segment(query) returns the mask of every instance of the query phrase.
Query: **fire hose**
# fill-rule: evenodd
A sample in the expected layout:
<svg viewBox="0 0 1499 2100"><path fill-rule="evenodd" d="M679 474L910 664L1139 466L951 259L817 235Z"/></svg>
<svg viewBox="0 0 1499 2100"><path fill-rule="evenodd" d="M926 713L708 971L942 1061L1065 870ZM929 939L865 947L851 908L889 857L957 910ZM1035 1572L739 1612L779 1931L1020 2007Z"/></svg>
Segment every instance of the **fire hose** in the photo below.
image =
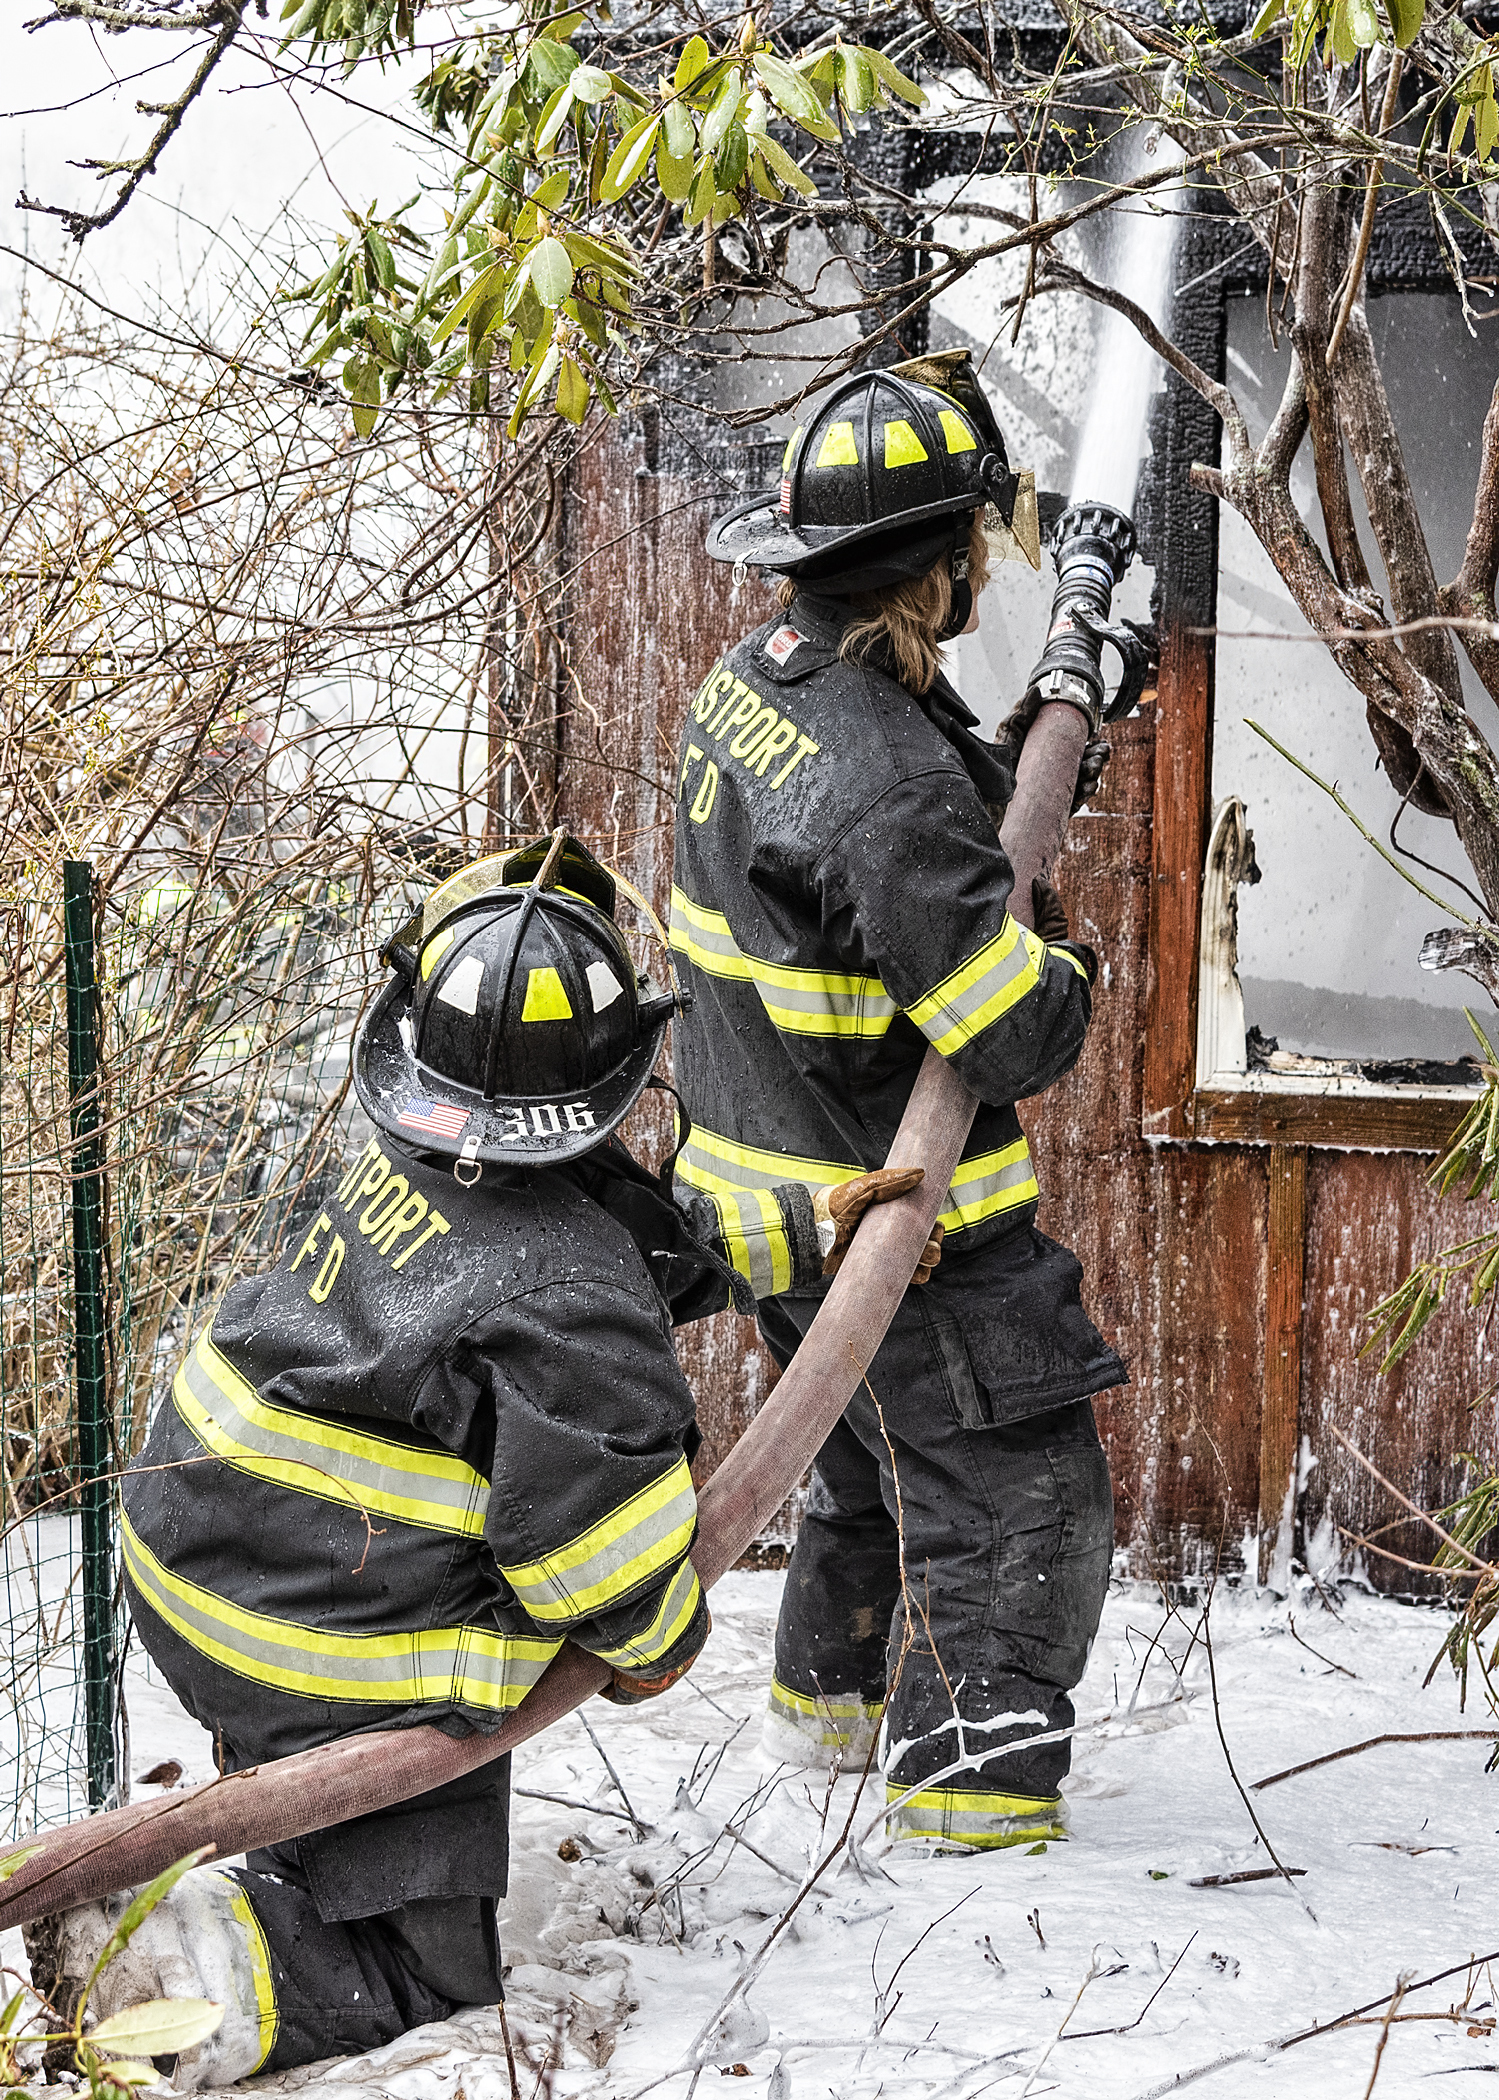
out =
<svg viewBox="0 0 1499 2100"><path fill-rule="evenodd" d="M434 1724L361 1733L145 1802L110 1810L27 1840L0 1855L0 1930L143 1883L200 1847L224 1859L377 1812L443 1785L518 1747L579 1706L610 1680L608 1665L567 1643L517 1710L493 1732L453 1737ZM908 1287L968 1138L978 1100L936 1051L928 1049L889 1155L889 1166L923 1165L925 1181L907 1196L867 1210L814 1323L768 1401L699 1494L699 1533L691 1558L705 1588L711 1588L736 1562L796 1486L857 1389ZM1090 722L1074 700L1043 700L1027 735L1001 837L1015 871L1012 912L1028 924L1033 876L1051 871L1060 853ZM1031 674L1033 693L1051 670L1098 683L1099 644L1108 639L1130 660L1106 621L1110 590L1098 591L1098 533L1089 532L1094 550L1081 618L1057 627L1068 589L1067 538L1055 542L1059 582L1048 646L1066 650ZM1114 570L1116 582L1132 550L1133 533Z"/></svg>

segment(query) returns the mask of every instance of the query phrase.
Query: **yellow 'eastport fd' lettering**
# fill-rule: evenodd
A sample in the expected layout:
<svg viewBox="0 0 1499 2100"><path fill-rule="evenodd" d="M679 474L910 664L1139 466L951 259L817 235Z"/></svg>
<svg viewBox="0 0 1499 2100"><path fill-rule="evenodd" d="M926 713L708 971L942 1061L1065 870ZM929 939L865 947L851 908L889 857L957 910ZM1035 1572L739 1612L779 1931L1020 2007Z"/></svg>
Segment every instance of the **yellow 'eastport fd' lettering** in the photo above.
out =
<svg viewBox="0 0 1499 2100"><path fill-rule="evenodd" d="M389 1259L399 1241L408 1241L389 1263L395 1273L434 1238L449 1233L451 1223L399 1174L373 1138L347 1170L331 1201L349 1215L376 1252ZM318 1215L292 1262L293 1273L308 1259L319 1264L308 1291L314 1302L325 1303L341 1269L347 1247L343 1238L333 1231L333 1220L327 1210Z"/></svg>
<svg viewBox="0 0 1499 2100"><path fill-rule="evenodd" d="M758 779L768 776L771 791L778 791L804 759L818 755L821 745L803 734L790 718L782 716L741 679L720 664L708 675L693 704L692 717L705 733L703 744L688 743L679 782L679 801L688 793L687 769L708 756L703 775L694 783L696 794L690 813L700 823L711 812L719 771L706 747L716 745Z"/></svg>

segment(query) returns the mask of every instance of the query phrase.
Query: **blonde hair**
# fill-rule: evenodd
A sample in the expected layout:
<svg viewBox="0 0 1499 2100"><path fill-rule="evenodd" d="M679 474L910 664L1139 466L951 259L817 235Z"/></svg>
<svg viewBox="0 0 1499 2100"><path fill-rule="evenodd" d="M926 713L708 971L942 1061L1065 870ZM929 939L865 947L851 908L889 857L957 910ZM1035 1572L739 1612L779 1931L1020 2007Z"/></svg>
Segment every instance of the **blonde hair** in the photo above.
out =
<svg viewBox="0 0 1499 2100"><path fill-rule="evenodd" d="M848 602L858 615L843 634L838 655L845 661L862 662L883 657L889 660L900 683L917 696L929 690L940 670L939 640L952 612L952 585L949 560L944 556L921 576L907 579L870 594L850 594ZM988 581L989 551L980 513L975 515L970 529L968 578L975 600ZM799 590L795 579L785 578L775 592L781 608L789 608Z"/></svg>

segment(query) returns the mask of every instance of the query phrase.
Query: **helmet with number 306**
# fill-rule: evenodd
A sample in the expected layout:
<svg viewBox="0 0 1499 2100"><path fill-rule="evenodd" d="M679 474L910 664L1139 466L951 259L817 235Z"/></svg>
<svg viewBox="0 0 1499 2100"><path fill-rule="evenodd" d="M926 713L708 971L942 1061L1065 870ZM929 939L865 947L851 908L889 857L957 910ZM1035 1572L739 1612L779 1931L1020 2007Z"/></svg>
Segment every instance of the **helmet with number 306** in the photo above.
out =
<svg viewBox="0 0 1499 2100"><path fill-rule="evenodd" d="M484 1162L541 1166L573 1160L601 1144L618 1125L648 1083L679 995L637 972L614 918L620 888L648 912L639 894L561 830L548 839L474 864L440 884L382 952L396 972L360 1027L354 1047L354 1080L360 1102L379 1129L414 1149L451 1158L460 1181L478 1180Z"/></svg>

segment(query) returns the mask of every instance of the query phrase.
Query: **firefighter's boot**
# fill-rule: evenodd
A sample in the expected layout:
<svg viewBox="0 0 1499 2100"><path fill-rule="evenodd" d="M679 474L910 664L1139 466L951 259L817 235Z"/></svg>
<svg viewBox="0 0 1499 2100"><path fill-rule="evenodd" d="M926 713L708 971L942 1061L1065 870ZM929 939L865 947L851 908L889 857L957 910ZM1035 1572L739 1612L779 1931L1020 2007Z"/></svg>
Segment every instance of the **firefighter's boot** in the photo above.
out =
<svg viewBox="0 0 1499 2100"><path fill-rule="evenodd" d="M277 2009L265 1937L243 1890L231 1876L209 1869L190 1872L164 1897L102 1971L88 1998L89 2025L144 2002L170 1998L208 1999L224 2007L217 2031L176 2058L170 2081L181 2091L220 2088L249 2076L264 2063L275 2036ZM37 1920L24 1934L35 1987L44 1994L62 2023L71 2022L93 1966L138 1890L126 1890L101 1901Z"/></svg>

